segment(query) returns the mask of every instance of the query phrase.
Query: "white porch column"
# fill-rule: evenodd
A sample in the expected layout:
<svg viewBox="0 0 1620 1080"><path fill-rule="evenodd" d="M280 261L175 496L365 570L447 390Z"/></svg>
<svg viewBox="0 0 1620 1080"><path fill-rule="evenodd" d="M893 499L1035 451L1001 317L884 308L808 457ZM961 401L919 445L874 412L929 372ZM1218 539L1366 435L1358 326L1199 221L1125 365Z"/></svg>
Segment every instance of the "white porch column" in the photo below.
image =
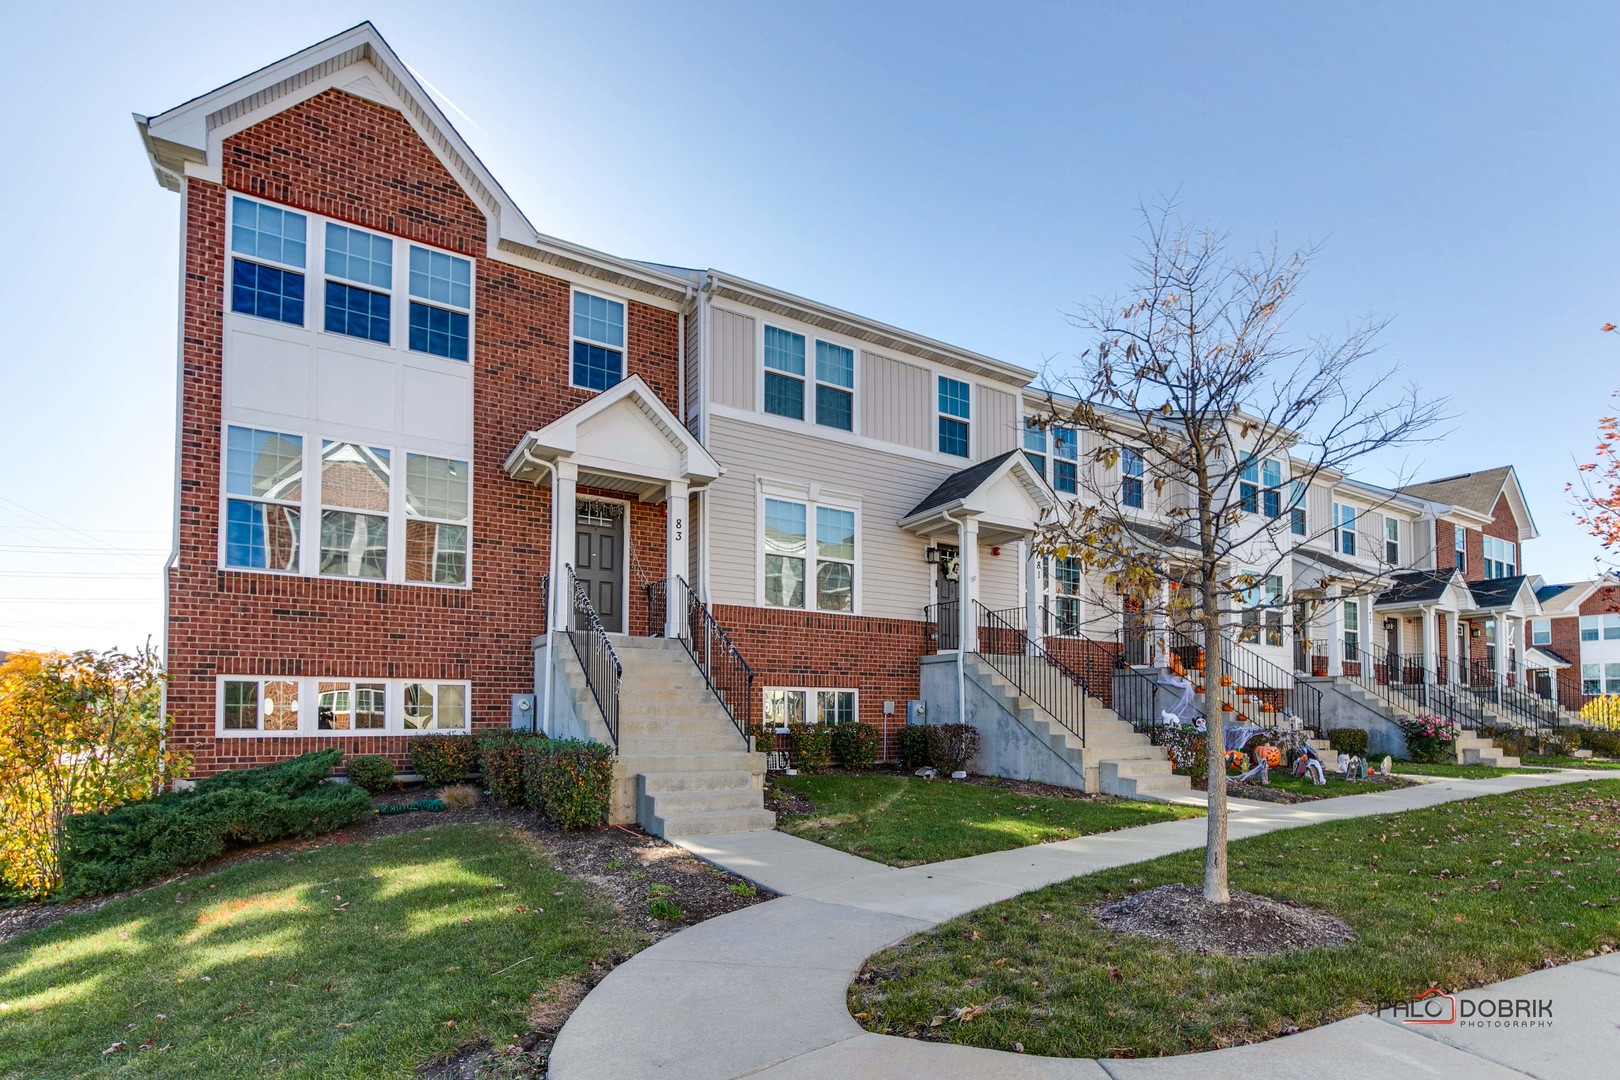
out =
<svg viewBox="0 0 1620 1080"><path fill-rule="evenodd" d="M1169 623L1168 609L1169 599L1169 582L1163 582L1158 587L1152 624L1153 644L1151 663L1158 668L1169 668L1170 658L1168 637Z"/></svg>
<svg viewBox="0 0 1620 1080"><path fill-rule="evenodd" d="M560 458L555 463L556 479L552 524L553 571L551 581L551 630L565 632L571 628L574 602L569 583L568 566L573 562L576 533L578 465L570 459Z"/></svg>
<svg viewBox="0 0 1620 1080"><path fill-rule="evenodd" d="M977 636L975 602L979 595L979 563L978 540L979 525L976 517L963 517L959 524L959 626L960 630L959 647L965 651L977 651Z"/></svg>
<svg viewBox="0 0 1620 1080"><path fill-rule="evenodd" d="M1044 648L1044 639L1047 629L1042 622L1042 607L1043 597L1040 555L1036 552L1034 541L1027 539L1021 542L1025 557L1023 567L1026 631L1030 640Z"/></svg>
<svg viewBox="0 0 1620 1080"><path fill-rule="evenodd" d="M1325 591L1326 606L1325 631L1325 646L1327 653L1327 673L1331 676L1341 676L1343 672L1343 599L1341 595L1341 587L1337 584L1331 584Z"/></svg>
<svg viewBox="0 0 1620 1080"><path fill-rule="evenodd" d="M1438 638L1436 613L1434 607L1427 607L1422 610L1421 618L1422 634L1423 666L1426 673L1424 682L1438 681Z"/></svg>
<svg viewBox="0 0 1620 1080"><path fill-rule="evenodd" d="M690 534L689 485L685 480L673 480L668 483L666 506L666 547L667 555L665 636L672 639L683 636L686 606L675 578L689 576L689 538Z"/></svg>

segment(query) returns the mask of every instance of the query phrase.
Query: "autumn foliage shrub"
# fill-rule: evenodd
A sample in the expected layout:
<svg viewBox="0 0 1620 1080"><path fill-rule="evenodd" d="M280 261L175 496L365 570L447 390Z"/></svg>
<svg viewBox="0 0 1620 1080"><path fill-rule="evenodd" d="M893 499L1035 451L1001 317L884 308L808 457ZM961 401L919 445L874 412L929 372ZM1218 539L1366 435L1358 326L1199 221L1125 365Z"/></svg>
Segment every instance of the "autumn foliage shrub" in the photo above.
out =
<svg viewBox="0 0 1620 1080"><path fill-rule="evenodd" d="M428 734L413 736L410 740L410 753L413 770L432 786L441 786L459 781L471 773L477 759L477 745L472 736L453 734Z"/></svg>
<svg viewBox="0 0 1620 1080"><path fill-rule="evenodd" d="M533 805L531 794L527 791L525 760L536 748L544 745L547 740L544 734L513 730L487 733L478 737L477 744L480 767L485 784L495 802L508 806Z"/></svg>
<svg viewBox="0 0 1620 1080"><path fill-rule="evenodd" d="M824 724L795 723L788 726L789 761L794 769L802 771L813 771L826 768L832 759L832 739L831 726Z"/></svg>
<svg viewBox="0 0 1620 1080"><path fill-rule="evenodd" d="M585 828L604 823L610 807L615 756L612 747L586 740L560 739L527 745L523 756L525 785L531 805L543 811L565 829Z"/></svg>
<svg viewBox="0 0 1620 1080"><path fill-rule="evenodd" d="M928 727L931 763L941 772L965 771L967 765L978 752L980 743L979 731L970 724L951 723Z"/></svg>
<svg viewBox="0 0 1620 1080"><path fill-rule="evenodd" d="M880 753L881 735L877 728L858 722L835 725L831 730L831 750L839 765L854 769L869 769L875 765Z"/></svg>
<svg viewBox="0 0 1620 1080"><path fill-rule="evenodd" d="M67 819L61 898L75 898L125 890L177 872L217 856L233 847L295 837L308 837L347 825L372 810L369 796L355 784L324 783L342 759L342 750L330 749L297 757L273 766L222 773L199 782L192 790L171 793L101 813L76 815Z"/></svg>

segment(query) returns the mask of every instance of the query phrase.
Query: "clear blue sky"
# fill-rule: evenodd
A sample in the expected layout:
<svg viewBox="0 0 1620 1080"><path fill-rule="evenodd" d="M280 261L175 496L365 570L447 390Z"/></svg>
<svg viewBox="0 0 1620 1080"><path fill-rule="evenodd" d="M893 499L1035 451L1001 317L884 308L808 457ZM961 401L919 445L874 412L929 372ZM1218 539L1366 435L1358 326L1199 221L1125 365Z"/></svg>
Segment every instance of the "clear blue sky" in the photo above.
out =
<svg viewBox="0 0 1620 1080"><path fill-rule="evenodd" d="M1614 5L1404 4L1130 4L357 4L285 2L276 6L34 3L7 16L11 47L0 73L0 184L12 256L0 261L7 403L0 444L9 467L0 490L0 647L131 645L160 630L159 569L171 537L177 201L151 179L129 113L156 113L367 18L449 105L446 110L539 229L618 254L738 273L1021 364L1062 363L1086 345L1062 314L1128 283L1140 202L1176 190L1188 216L1225 225L1237 239L1325 243L1298 326L1330 330L1365 312L1393 317L1384 348L1429 393L1451 395L1459 419L1444 442L1380 464L1432 476L1512 462L1519 467L1541 530L1526 567L1556 580L1589 575L1594 548L1573 526L1564 486L1620 379L1620 344L1595 328L1620 314L1615 278L1620 146L1613 127L1620 12Z"/></svg>

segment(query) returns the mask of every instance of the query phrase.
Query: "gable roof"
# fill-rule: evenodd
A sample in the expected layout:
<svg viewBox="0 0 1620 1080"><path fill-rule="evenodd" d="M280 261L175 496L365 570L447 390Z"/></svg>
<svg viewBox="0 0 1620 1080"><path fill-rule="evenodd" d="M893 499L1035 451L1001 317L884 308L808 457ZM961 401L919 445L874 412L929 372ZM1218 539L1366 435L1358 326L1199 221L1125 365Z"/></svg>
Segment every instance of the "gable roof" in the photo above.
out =
<svg viewBox="0 0 1620 1080"><path fill-rule="evenodd" d="M1457 572L1454 567L1442 570L1429 571L1423 570L1397 572L1391 575L1392 586L1375 598L1375 605L1427 603L1439 600L1446 592Z"/></svg>
<svg viewBox="0 0 1620 1080"><path fill-rule="evenodd" d="M961 501L970 495L991 478L1011 456L1021 451L1012 450L980 462L950 475L904 516L908 519L945 505Z"/></svg>
<svg viewBox="0 0 1620 1080"><path fill-rule="evenodd" d="M1538 601L1544 604L1555 597L1577 586L1573 583L1567 584L1545 584L1535 589L1535 594Z"/></svg>
<svg viewBox="0 0 1620 1080"><path fill-rule="evenodd" d="M1061 506L1058 496L1021 450L1011 450L950 474L897 523L901 528L926 535L970 517L979 521L981 540L990 535L1004 535L1010 540L1020 538L1037 528L1046 515ZM961 514L964 518L951 518L953 512Z"/></svg>
<svg viewBox="0 0 1620 1080"><path fill-rule="evenodd" d="M1507 465L1489 469L1460 474L1407 485L1398 489L1401 493L1449 505L1485 518L1492 518L1498 500L1506 493L1511 507L1519 521L1520 540L1533 539L1538 532L1513 466Z"/></svg>
<svg viewBox="0 0 1620 1080"><path fill-rule="evenodd" d="M1472 581L1467 583L1476 605L1480 608L1505 608L1513 604L1521 590L1525 589L1528 579L1526 575L1513 576L1477 581Z"/></svg>

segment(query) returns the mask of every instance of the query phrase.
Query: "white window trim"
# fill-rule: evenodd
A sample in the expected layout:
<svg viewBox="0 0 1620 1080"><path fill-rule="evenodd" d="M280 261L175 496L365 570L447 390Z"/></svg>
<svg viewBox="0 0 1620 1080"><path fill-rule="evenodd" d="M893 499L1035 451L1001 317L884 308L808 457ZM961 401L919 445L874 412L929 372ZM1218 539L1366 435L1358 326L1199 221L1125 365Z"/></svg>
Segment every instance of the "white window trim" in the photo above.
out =
<svg viewBox="0 0 1620 1080"><path fill-rule="evenodd" d="M1331 507L1333 522L1333 541L1332 549L1335 553L1355 558L1365 557L1361 540L1356 534L1360 526L1363 513L1362 509L1350 504L1333 501ZM1350 534L1355 548L1354 552L1344 552L1343 538L1346 533ZM1340 522L1344 511L1349 511L1351 516L1348 526Z"/></svg>
<svg viewBox="0 0 1620 1080"><path fill-rule="evenodd" d="M1148 512L1148 505L1146 477L1146 455L1142 448L1136 446L1122 444L1119 449L1119 458L1116 470L1118 477L1118 497L1122 508L1138 511L1145 516ZM1139 506L1133 506L1125 501L1125 484L1128 479L1136 479L1141 485L1141 501ZM1141 475L1130 476L1125 471L1125 451L1134 453L1141 464ZM1076 448L1078 454L1078 432Z"/></svg>
<svg viewBox="0 0 1620 1080"><path fill-rule="evenodd" d="M1399 565L1401 561L1401 538L1400 519L1390 515L1384 515L1384 535L1382 539L1382 554L1385 562L1391 565ZM1393 554L1391 554L1391 545L1393 545Z"/></svg>
<svg viewBox="0 0 1620 1080"><path fill-rule="evenodd" d="M1552 628L1552 620L1548 618L1530 619L1530 642L1532 647L1551 646ZM1538 627L1545 627L1546 640L1538 642L1536 639L1539 633Z"/></svg>
<svg viewBox="0 0 1620 1080"><path fill-rule="evenodd" d="M854 436L862 429L862 347L858 341L838 336L789 320L764 317L763 313L737 310L721 306L720 309L752 319L754 323L754 349L757 360L753 374L756 411L767 423L818 433L825 437L841 438ZM805 373L801 376L767 367L765 361L765 334L767 327L800 336L805 340ZM804 385L803 414L799 419L765 410L765 385L767 372L786 378L796 378ZM820 341L852 352L852 386L846 388L819 380L816 374L816 344ZM815 388L820 385L851 393L851 426L848 430L818 423L815 418L816 399Z"/></svg>
<svg viewBox="0 0 1620 1080"><path fill-rule="evenodd" d="M975 433L974 408L974 381L963 372L961 377L936 370L934 381L934 448L937 454L952 461L965 461L971 463L974 459L974 437ZM964 418L945 413L941 407L941 382L944 378L968 386L968 417ZM967 429L967 452L966 456L953 454L943 450L940 439L940 423L943 418L963 424Z"/></svg>
<svg viewBox="0 0 1620 1080"><path fill-rule="evenodd" d="M403 279L400 286L403 298L402 346L405 351L416 356L425 356L455 364L470 364L474 355L476 319L475 310L477 295L477 262L469 257L404 238L406 251ZM442 253L469 263L469 287L468 304L464 309L451 302L443 302L417 296L410 291L410 256L412 248L420 248L424 251ZM410 307L414 302L425 307L466 315L468 322L467 347L468 355L465 361L423 350L412 349L410 345Z"/></svg>
<svg viewBox="0 0 1620 1080"><path fill-rule="evenodd" d="M365 341L385 347L394 347L399 327L399 314L395 287L399 272L398 261L395 257L398 238L389 234L331 219L322 222L320 232L322 271L320 297L321 319L319 329L336 337ZM368 337L361 337L327 330L325 326L325 286L328 282L335 283L371 293L379 293L388 296L389 324L388 341L380 342ZM389 285L382 286L336 275L327 269L327 237L329 224L344 229L387 241L389 245Z"/></svg>
<svg viewBox="0 0 1620 1080"><path fill-rule="evenodd" d="M800 611L805 613L849 617L862 615L863 561L863 527L861 503L858 497L822 490L819 484L787 485L760 480L756 494L755 569L755 606L771 611ZM806 555L805 606L799 608L767 604L765 598L766 547L765 542L766 499L803 504L806 508ZM851 611L824 610L814 606L816 565L820 561L815 554L817 506L854 513L854 548ZM828 560L841 563L845 560Z"/></svg>
<svg viewBox="0 0 1620 1080"><path fill-rule="evenodd" d="M1061 592L1057 575L1058 561L1055 556L1043 556L1042 566L1045 577L1042 592L1046 599L1048 610L1053 616L1053 624L1046 626L1046 636L1066 640L1083 638L1087 619L1086 576L1084 566L1080 567L1079 591L1073 594ZM1077 631L1072 634L1060 633L1056 628L1057 603L1060 599L1077 601Z"/></svg>
<svg viewBox="0 0 1620 1080"><path fill-rule="evenodd" d="M225 674L216 676L215 711L215 738L220 739L278 739L319 738L323 739L405 737L432 734L470 734L472 730L472 683L468 680L433 678L429 677L388 679L336 674L296 677L268 675ZM297 729L288 731L226 730L224 726L224 708L225 686L227 682L255 682L260 685L261 723L262 719L263 685L269 682L291 682L299 685L299 714ZM382 729L319 730L317 714L317 687L321 682L380 683L385 686L385 725ZM403 726L405 685L417 683L460 686L464 689L467 712L465 727L458 729L408 729Z"/></svg>
<svg viewBox="0 0 1620 1080"><path fill-rule="evenodd" d="M804 695L804 721L806 725L819 724L819 711L812 696L819 693L847 693L853 696L854 725L861 723L860 700L860 691L855 687L837 686L769 685L761 688L761 715L762 721L764 716L764 695L768 692L798 693ZM779 727L772 730L780 733L788 729Z"/></svg>
<svg viewBox="0 0 1620 1080"><path fill-rule="evenodd" d="M569 341L567 358L568 384L570 388L593 394L605 392L613 386L600 389L584 386L574 381L574 344L579 342L619 353L621 361L619 383L630 377L629 358L631 300L627 296L603 289L571 285L569 292ZM578 335L575 331L575 323L577 299L582 294L622 305L624 313L624 344L620 346Z"/></svg>
<svg viewBox="0 0 1620 1080"><path fill-rule="evenodd" d="M474 572L473 558L476 492L475 466L471 454L464 458L448 453L397 446L380 446L374 441L278 427L277 434L299 436L303 444L303 496L297 504L301 522L299 542L300 566L295 570L231 566L227 562L226 504L233 498L248 498L227 493L228 429L234 426L271 430L255 423L225 420L221 426L217 512L218 533L217 568L226 572L307 578L377 585L388 584L446 589L471 589ZM380 579L320 573L320 521L324 495L320 478L321 448L324 441L355 442L390 452L390 496L387 573ZM406 496L404 477L397 472L411 454L461 462L467 469L469 516L465 524L468 531L467 580L462 584L405 580L405 568ZM353 511L372 514L376 511Z"/></svg>
<svg viewBox="0 0 1620 1080"><path fill-rule="evenodd" d="M225 317L246 320L255 327L278 326L291 330L297 329L411 358L411 362L448 365L449 370L469 371L477 356L477 294L478 260L470 256L413 239L264 199L233 189L226 189L226 213L223 269L225 292L222 308ZM403 269L399 258L392 258L392 281L389 289L334 277L336 281L372 291L386 291L390 296L390 342L386 343L325 331L326 226L328 222L407 245ZM465 361L409 349L409 247L413 246L469 262L468 357ZM254 256L236 256L231 246L236 198L303 216L306 220L306 266L300 267ZM303 274L305 281L304 323L294 324L232 311L230 304L233 257ZM430 305L460 311L452 306L420 300Z"/></svg>

